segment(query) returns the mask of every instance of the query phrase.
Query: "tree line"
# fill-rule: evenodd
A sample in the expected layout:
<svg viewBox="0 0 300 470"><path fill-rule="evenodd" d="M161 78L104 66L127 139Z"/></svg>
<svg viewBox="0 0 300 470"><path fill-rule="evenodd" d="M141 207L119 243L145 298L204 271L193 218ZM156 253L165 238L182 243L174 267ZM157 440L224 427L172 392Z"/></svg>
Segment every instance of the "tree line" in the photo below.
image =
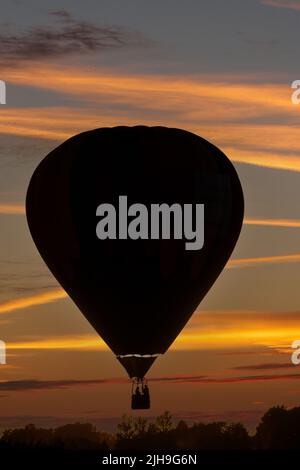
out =
<svg viewBox="0 0 300 470"><path fill-rule="evenodd" d="M23 449L90 450L94 451L143 449L164 450L170 449L197 450L300 450L300 407L289 409L283 406L277 406L269 409L261 418L254 435L251 435L242 423L228 423L221 421L206 423L199 422L188 425L183 419L175 424L172 415L167 411L152 421L142 417L135 417L124 414L117 426L115 434L99 431L92 423L80 423L68 424L51 429L39 428L33 424L29 424L22 428L4 430L0 440L0 449Z"/></svg>

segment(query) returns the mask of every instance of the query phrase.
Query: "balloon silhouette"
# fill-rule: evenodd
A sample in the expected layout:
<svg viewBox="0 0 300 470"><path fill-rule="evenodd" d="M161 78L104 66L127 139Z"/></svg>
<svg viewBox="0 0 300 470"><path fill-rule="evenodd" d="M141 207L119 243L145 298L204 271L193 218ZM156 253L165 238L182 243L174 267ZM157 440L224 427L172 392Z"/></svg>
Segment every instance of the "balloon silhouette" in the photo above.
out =
<svg viewBox="0 0 300 470"><path fill-rule="evenodd" d="M42 257L55 277L98 333L115 354L130 376L142 379L158 355L166 352L221 272L232 252L239 235L243 218L243 193L234 167L222 152L203 138L179 129L141 126L121 127L102 128L82 133L67 140L43 159L32 176L27 193L26 206L28 224L34 241ZM163 237L161 227L159 237L142 236L133 240L124 228L124 213L119 212L120 196L126 197L128 207L134 204L142 204L150 210L143 229L150 228L151 206L164 204L186 206L204 205L204 243L200 249L187 249L187 237ZM102 219L95 213L100 204L109 204L116 208L116 219L112 220L113 238L100 239L96 232L97 225ZM128 225L135 218L127 214Z"/></svg>

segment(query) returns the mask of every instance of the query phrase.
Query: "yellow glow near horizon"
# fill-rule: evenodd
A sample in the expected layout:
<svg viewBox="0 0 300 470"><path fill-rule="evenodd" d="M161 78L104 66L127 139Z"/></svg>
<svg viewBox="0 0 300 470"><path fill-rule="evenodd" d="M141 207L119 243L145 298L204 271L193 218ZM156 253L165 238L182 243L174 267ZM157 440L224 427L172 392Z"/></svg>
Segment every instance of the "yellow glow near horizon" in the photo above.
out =
<svg viewBox="0 0 300 470"><path fill-rule="evenodd" d="M285 348L292 351L291 344L296 338L295 332L300 330L300 315L286 313L286 318L280 317L275 313L256 312L251 315L240 312L240 316L230 313L202 312L200 319L196 313L191 319L187 325L171 346L170 350L221 349L241 347L245 346L250 347L259 346ZM90 351L105 351L110 349L97 334L88 334L80 336L80 335L16 342L7 344L7 350L38 349L48 350L74 349ZM223 321L218 321L221 315Z"/></svg>
<svg viewBox="0 0 300 470"><path fill-rule="evenodd" d="M74 349L97 350L109 350L108 346L105 343L100 337L96 335L88 335L69 337L65 337L49 338L49 339L24 342L7 343L7 350L30 349L59 349Z"/></svg>

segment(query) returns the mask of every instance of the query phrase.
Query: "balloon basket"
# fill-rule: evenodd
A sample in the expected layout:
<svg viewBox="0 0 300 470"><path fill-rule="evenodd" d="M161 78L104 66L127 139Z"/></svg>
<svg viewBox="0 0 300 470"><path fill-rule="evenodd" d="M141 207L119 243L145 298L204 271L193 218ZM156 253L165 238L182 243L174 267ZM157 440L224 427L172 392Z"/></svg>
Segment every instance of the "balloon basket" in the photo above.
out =
<svg viewBox="0 0 300 470"><path fill-rule="evenodd" d="M139 409L149 409L150 407L150 395L148 386L147 382L145 378L134 378L132 382L131 406L132 410Z"/></svg>

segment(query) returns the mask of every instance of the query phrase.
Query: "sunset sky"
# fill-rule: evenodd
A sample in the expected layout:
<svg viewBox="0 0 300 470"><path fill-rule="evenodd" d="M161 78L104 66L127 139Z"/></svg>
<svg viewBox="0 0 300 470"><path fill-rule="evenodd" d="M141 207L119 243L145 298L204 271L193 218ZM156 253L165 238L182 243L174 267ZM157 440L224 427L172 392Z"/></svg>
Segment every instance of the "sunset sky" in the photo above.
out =
<svg viewBox="0 0 300 470"><path fill-rule="evenodd" d="M158 359L149 373L152 407L144 415L155 416L168 408L175 417L190 421L220 419L243 421L251 430L266 409L277 404L300 405L300 366L291 364L292 342L300 338L300 205L300 107L291 103L291 83L299 78L300 0L211 0L207 1L151 0L97 0L75 1L1 0L0 77L7 85L7 105L0 105L0 339L7 343L7 365L0 365L0 429L32 422L48 426L81 420L93 422L105 429L111 429L122 414L130 412L130 385L121 366L52 276L38 254L27 228L24 203L28 182L35 168L48 152L67 138L81 131L106 126L146 124L179 127L199 134L221 148L233 162L241 180L245 198L245 220L241 235L233 255L220 277L168 353Z"/></svg>

